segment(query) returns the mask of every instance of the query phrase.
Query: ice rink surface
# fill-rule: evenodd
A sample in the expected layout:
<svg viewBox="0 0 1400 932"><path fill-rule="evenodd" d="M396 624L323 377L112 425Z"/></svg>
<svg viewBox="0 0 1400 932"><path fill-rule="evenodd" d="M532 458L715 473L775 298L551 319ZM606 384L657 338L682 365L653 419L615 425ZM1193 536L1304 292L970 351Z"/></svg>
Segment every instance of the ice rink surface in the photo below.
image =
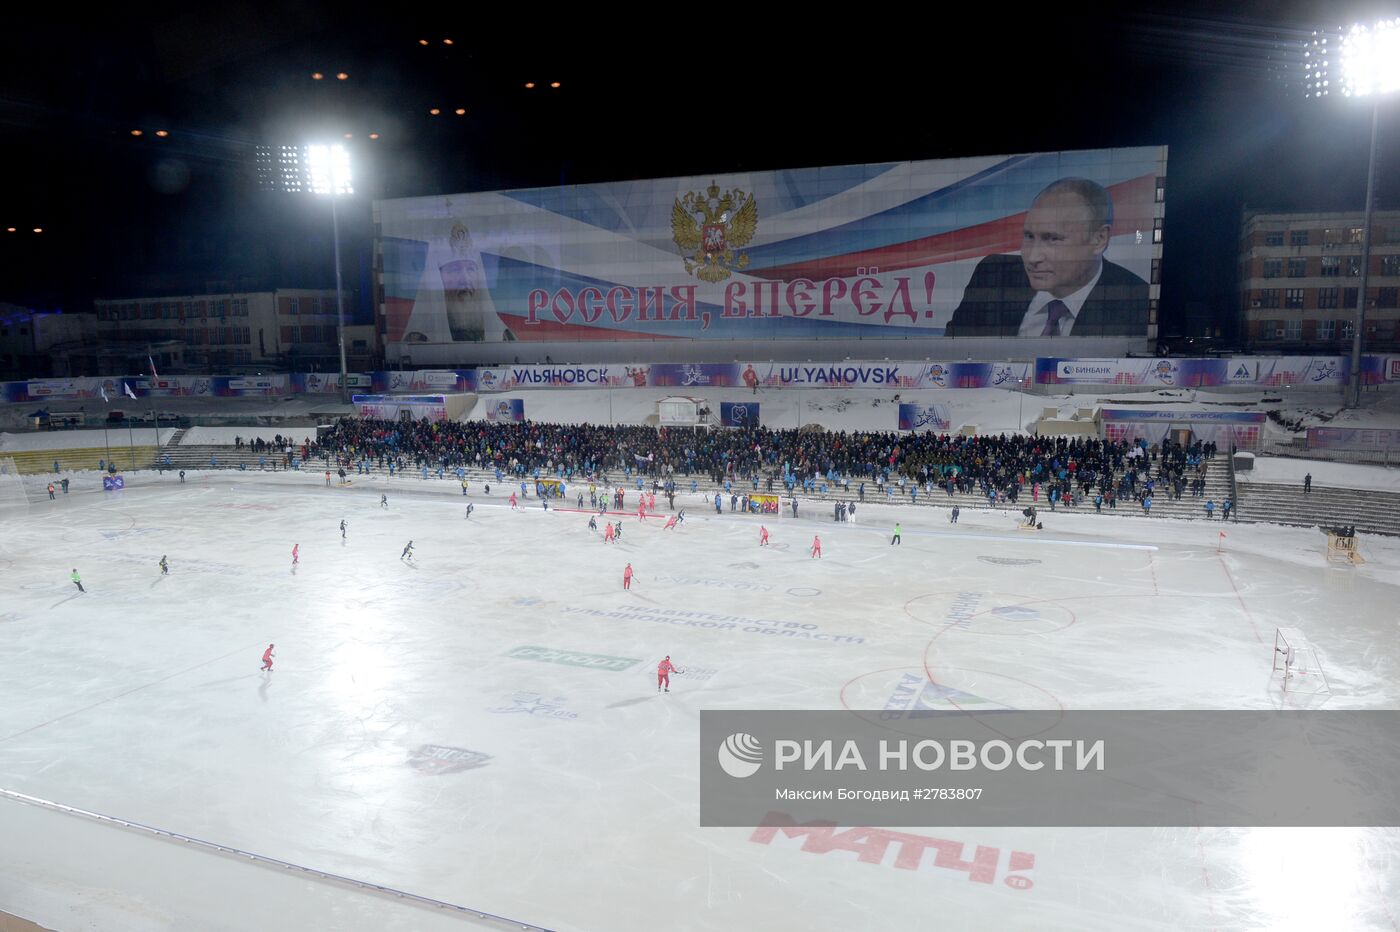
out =
<svg viewBox="0 0 1400 932"><path fill-rule="evenodd" d="M326 488L319 475L136 477L125 491L36 500L25 519L0 522L0 787L559 930L742 929L1395 929L1400 912L1400 830L910 828L911 833L998 850L998 872L989 879L925 853L917 869L859 862L853 852L804 850L804 839L698 826L698 725L700 709L1062 708L1067 709L1394 709L1400 701L1396 605L1400 544L1365 541L1365 567L1328 567L1317 530L1045 513L1042 533L1017 532L1009 515L966 510L955 527L944 509L866 505L856 525L832 523L830 506L808 501L801 517L767 522L774 547L758 548L758 518L723 514L686 494L687 521L674 531L626 516L622 542L605 546L581 513L542 510L534 498L512 513L500 493L463 499L451 484L400 479ZM374 895L347 893L260 867L0 799L0 905L58 929L447 929L450 917ZM1327 699L1285 697L1270 674L1274 627L1301 627L1318 650L1333 692ZM654 666L667 653L687 672L658 695ZM276 643L275 672L257 670L268 643ZM631 593L620 582L629 560L638 574ZM893 521L903 521L903 544L888 544ZM88 591L80 594L67 578L76 566ZM807 555L818 532L824 558Z"/></svg>

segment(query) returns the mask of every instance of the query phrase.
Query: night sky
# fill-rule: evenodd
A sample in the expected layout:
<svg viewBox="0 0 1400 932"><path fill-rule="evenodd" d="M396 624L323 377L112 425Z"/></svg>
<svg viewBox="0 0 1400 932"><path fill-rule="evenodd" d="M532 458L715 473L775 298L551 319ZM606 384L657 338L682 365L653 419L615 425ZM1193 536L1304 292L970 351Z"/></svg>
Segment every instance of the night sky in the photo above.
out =
<svg viewBox="0 0 1400 932"><path fill-rule="evenodd" d="M740 6L661 7L638 20L519 7L506 13L405 20L391 3L369 12L345 5L230 2L208 12L185 4L154 12L11 18L1 36L0 142L6 181L0 208L0 301L87 311L93 298L334 285L328 205L314 198L259 191L252 167L253 146L353 137L358 193L341 212L348 285L356 290L357 318L369 320L370 199L790 167L1165 143L1169 148L1162 310L1164 335L1213 312L1232 319L1240 209L1360 209L1364 195L1371 109L1341 98L1308 102L1296 80L1299 42L1315 28L1400 13L1400 7L1246 2L1223 12L1191 3L1107 13L1045 8L1044 15L966 4L967 12L884 6L813 22L809 13L755 14ZM1380 207L1400 207L1400 105L1382 109Z"/></svg>

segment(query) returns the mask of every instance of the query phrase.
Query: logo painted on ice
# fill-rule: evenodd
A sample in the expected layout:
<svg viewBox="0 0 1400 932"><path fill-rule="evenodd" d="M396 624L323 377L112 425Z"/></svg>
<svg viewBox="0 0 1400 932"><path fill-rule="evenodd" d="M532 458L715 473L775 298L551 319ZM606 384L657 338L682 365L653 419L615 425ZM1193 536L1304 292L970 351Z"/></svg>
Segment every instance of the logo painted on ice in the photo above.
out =
<svg viewBox="0 0 1400 932"><path fill-rule="evenodd" d="M1039 564L1042 560L1031 558L1016 558L996 556L980 555L977 560L991 564L1009 566L1019 566Z"/></svg>
<svg viewBox="0 0 1400 932"><path fill-rule="evenodd" d="M988 705L1006 709L1011 708L998 702L942 684L931 682L926 675L904 673L882 710L881 719L915 719L962 709L971 705Z"/></svg>
<svg viewBox="0 0 1400 932"><path fill-rule="evenodd" d="M432 744L420 746L409 755L408 764L423 773L434 776L465 771L486 766L493 756L478 751Z"/></svg>
<svg viewBox="0 0 1400 932"><path fill-rule="evenodd" d="M616 672L628 669L641 661L637 658L627 658L534 646L518 646L506 652L505 657L531 660L596 669L602 669Z"/></svg>
<svg viewBox="0 0 1400 932"><path fill-rule="evenodd" d="M763 758L762 744L756 738L746 733L736 733L729 736L721 745L718 752L718 760L725 773L734 778L741 779L752 776L761 766Z"/></svg>
<svg viewBox="0 0 1400 932"><path fill-rule="evenodd" d="M512 696L510 705L487 708L488 712L500 714L511 714L516 713L555 719L572 720L578 718L578 713L564 709L566 698L561 696L546 698L539 693L521 692Z"/></svg>
<svg viewBox="0 0 1400 932"><path fill-rule="evenodd" d="M1016 621L1027 621L1040 617L1041 613L1037 610L1023 605L1013 605L994 608L990 614Z"/></svg>

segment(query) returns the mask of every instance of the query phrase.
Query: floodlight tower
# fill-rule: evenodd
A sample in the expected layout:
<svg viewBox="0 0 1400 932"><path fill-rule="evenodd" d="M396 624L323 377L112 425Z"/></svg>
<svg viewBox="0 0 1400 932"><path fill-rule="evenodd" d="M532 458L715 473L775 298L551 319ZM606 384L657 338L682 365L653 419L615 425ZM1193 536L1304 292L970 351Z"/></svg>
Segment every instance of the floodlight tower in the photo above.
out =
<svg viewBox="0 0 1400 932"><path fill-rule="evenodd" d="M328 145L311 145L307 147L308 176L312 193L329 195L331 204L335 261L340 379L340 397L343 404L349 404L348 381L345 346L342 272L338 226L337 201L340 196L353 194L350 155L342 144Z"/></svg>
<svg viewBox="0 0 1400 932"><path fill-rule="evenodd" d="M1385 96L1400 91L1400 19L1388 19L1369 24L1355 24L1335 38L1329 48L1329 36L1315 33L1304 51L1304 66L1306 70L1306 97L1330 97L1332 69L1336 68L1339 78L1339 91L1344 97L1368 99L1372 107L1372 123L1362 235L1362 250L1349 379L1345 403L1348 408L1360 405L1361 365L1372 236L1372 223L1378 147L1377 142L1380 104Z"/></svg>

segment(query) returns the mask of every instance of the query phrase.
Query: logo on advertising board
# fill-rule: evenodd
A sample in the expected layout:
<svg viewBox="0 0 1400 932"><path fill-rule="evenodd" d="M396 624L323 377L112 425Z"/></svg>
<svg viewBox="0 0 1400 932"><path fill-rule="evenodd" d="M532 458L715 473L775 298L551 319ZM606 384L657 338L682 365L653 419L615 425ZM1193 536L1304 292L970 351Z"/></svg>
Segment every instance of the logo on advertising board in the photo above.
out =
<svg viewBox="0 0 1400 932"><path fill-rule="evenodd" d="M492 758L491 755L468 749L428 744L415 749L409 756L408 765L425 774L436 776L476 769L486 766Z"/></svg>
<svg viewBox="0 0 1400 932"><path fill-rule="evenodd" d="M735 253L735 249L747 245L756 233L758 214L755 198L738 189L732 189L721 196L721 189L712 182L706 193L688 192L674 202L671 218L673 240L681 251L686 272L706 282L715 283L730 277L732 270L742 270L748 266L748 253Z"/></svg>
<svg viewBox="0 0 1400 932"><path fill-rule="evenodd" d="M419 379L423 385L431 387L446 386L455 386L458 381L458 374L454 371L425 371L419 373Z"/></svg>
<svg viewBox="0 0 1400 932"><path fill-rule="evenodd" d="M1256 381L1258 377L1257 369L1252 374L1247 364L1241 363L1232 370L1229 377L1232 382L1245 382Z"/></svg>
<svg viewBox="0 0 1400 932"><path fill-rule="evenodd" d="M1316 382L1326 381L1334 379L1338 374L1339 370L1335 361L1328 360L1328 361L1320 363L1310 377L1311 381Z"/></svg>
<svg viewBox="0 0 1400 932"><path fill-rule="evenodd" d="M699 365L688 364L682 366L681 373L681 386L702 385L708 385L712 381Z"/></svg>
<svg viewBox="0 0 1400 932"><path fill-rule="evenodd" d="M945 365L935 363L929 366L925 374L925 380L933 385L940 387L947 387L947 381L949 370Z"/></svg>
<svg viewBox="0 0 1400 932"><path fill-rule="evenodd" d="M1153 370L1153 375L1160 383L1170 385L1175 383L1178 366L1170 360L1166 359L1161 359L1155 364Z"/></svg>
<svg viewBox="0 0 1400 932"><path fill-rule="evenodd" d="M1017 379L1013 367L1007 366L994 366L992 377L992 385L1000 385Z"/></svg>
<svg viewBox="0 0 1400 932"><path fill-rule="evenodd" d="M497 370L491 369L478 369L477 374L478 386L484 390L493 390L500 386L502 379Z"/></svg>

